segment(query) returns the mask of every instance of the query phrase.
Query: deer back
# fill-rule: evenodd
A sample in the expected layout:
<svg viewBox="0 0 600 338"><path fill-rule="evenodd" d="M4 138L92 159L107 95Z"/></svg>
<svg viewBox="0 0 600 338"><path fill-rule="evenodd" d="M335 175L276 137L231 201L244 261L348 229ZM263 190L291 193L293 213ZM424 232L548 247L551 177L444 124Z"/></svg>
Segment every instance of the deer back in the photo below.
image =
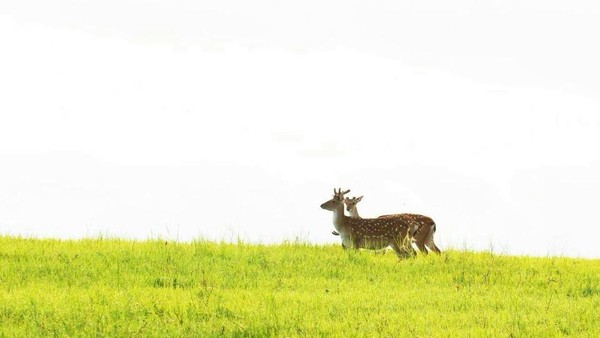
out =
<svg viewBox="0 0 600 338"><path fill-rule="evenodd" d="M401 237L405 237L408 233L410 226L404 219L396 217L390 218L373 218L375 219L363 218L365 219L346 217L345 215L345 221L351 236L358 237L376 237L394 239Z"/></svg>

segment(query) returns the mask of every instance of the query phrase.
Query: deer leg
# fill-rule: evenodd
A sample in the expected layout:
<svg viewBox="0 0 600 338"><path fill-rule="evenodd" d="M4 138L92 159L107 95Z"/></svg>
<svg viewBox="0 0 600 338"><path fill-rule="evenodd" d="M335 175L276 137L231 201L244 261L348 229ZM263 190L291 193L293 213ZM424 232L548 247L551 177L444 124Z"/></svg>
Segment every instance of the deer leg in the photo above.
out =
<svg viewBox="0 0 600 338"><path fill-rule="evenodd" d="M431 239L427 244L428 247L437 254L441 254L441 251L433 241L433 239Z"/></svg>
<svg viewBox="0 0 600 338"><path fill-rule="evenodd" d="M406 251L401 249L396 243L393 243L390 245L395 253L398 257L399 258L405 258L407 253Z"/></svg>
<svg viewBox="0 0 600 338"><path fill-rule="evenodd" d="M420 246L418 242L417 247L418 247L420 252L425 255L427 255L428 254L428 250L424 243L420 243Z"/></svg>
<svg viewBox="0 0 600 338"><path fill-rule="evenodd" d="M352 241L353 248L357 250L362 247L364 248L364 244L363 244L364 240L363 238L355 237L354 238L353 236ZM361 245L362 243L363 245Z"/></svg>
<svg viewBox="0 0 600 338"><path fill-rule="evenodd" d="M394 242L390 244L390 245L398 257L398 258L402 259L404 258L408 258L415 255L416 253L413 248L409 245L405 245L402 241L400 246L399 243Z"/></svg>
<svg viewBox="0 0 600 338"><path fill-rule="evenodd" d="M412 257L416 256L417 252L412 245L412 243L414 239L409 236L409 234L408 234L403 238L402 243L402 247L409 252Z"/></svg>
<svg viewBox="0 0 600 338"><path fill-rule="evenodd" d="M428 251L425 245L425 239L421 234L417 234L422 236L420 236L414 237L414 241L417 247L422 254L427 255L428 253Z"/></svg>
<svg viewBox="0 0 600 338"><path fill-rule="evenodd" d="M426 238L426 243L427 247L433 251L437 254L441 254L441 250L437 247L433 239L435 229L431 228Z"/></svg>
<svg viewBox="0 0 600 338"><path fill-rule="evenodd" d="M425 245L425 244L432 229L429 227L422 224L421 224L413 234L413 236L412 240L416 245L421 253L427 255L428 251Z"/></svg>

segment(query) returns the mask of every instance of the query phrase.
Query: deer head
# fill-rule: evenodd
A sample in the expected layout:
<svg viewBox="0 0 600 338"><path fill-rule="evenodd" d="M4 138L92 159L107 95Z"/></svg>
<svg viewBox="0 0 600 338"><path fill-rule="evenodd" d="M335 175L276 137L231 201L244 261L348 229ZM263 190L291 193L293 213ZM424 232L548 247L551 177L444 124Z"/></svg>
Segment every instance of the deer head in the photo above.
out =
<svg viewBox="0 0 600 338"><path fill-rule="evenodd" d="M344 198L344 203L346 206L346 210L350 213L353 208L356 208L356 205L361 201L364 196L359 196L361 197Z"/></svg>
<svg viewBox="0 0 600 338"><path fill-rule="evenodd" d="M334 189L334 194L332 199L322 204L321 207L323 209L332 211L335 210L341 206L343 210L343 207L344 195L351 191L347 190L342 192L340 187L338 190Z"/></svg>

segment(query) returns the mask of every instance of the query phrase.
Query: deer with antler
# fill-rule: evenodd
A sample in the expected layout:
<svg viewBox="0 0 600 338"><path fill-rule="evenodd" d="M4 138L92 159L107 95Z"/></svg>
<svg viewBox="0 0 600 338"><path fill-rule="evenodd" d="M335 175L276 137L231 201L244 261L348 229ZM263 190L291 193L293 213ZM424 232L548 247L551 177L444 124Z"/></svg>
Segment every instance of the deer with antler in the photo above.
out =
<svg viewBox="0 0 600 338"><path fill-rule="evenodd" d="M395 214L379 216L379 218L398 218L402 219L408 223L410 227L409 234L412 240L417 246L422 253L427 254L427 248L432 251L439 254L441 251L435 243L433 237L436 230L436 225L432 218L419 214L403 213L401 214ZM363 196L360 197L344 198L344 202L346 209L351 216L349 217L360 218L357 208L357 204L362 200Z"/></svg>
<svg viewBox="0 0 600 338"><path fill-rule="evenodd" d="M334 194L332 199L322 204L321 208L333 212L333 225L341 238L344 248L361 248L375 250L382 249L390 246L399 257L405 257L410 255L413 251L412 247L409 242L409 230L410 226L405 220L396 217L392 218L377 218L373 219L365 218L354 218L344 215L344 195L351 190L343 191L334 189Z"/></svg>

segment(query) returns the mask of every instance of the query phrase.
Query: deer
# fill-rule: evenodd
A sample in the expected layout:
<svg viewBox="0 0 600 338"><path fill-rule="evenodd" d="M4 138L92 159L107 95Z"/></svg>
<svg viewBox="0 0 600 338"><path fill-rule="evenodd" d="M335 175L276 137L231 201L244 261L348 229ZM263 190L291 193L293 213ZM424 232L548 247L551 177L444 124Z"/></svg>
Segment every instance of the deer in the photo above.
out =
<svg viewBox="0 0 600 338"><path fill-rule="evenodd" d="M378 250L390 246L399 258L409 257L414 251L409 242L409 235L410 225L406 220L397 217L383 218L355 218L349 217L344 214L344 195L351 190L342 191L340 187L337 191L335 188L333 198L323 203L320 208L333 212L333 224L335 228L342 240L342 247L345 249L362 249Z"/></svg>
<svg viewBox="0 0 600 338"><path fill-rule="evenodd" d="M436 224L431 218L423 215L407 213L401 213L403 214L380 215L379 218L400 218L404 220L409 224L410 228L409 234L412 240L417 246L422 253L427 254L427 248L440 255L441 251L434 242L433 237L436 230ZM360 197L344 198L344 202L346 209L350 215L350 217L356 218L360 218L357 208L357 204L362 200L363 196ZM335 235L337 233L331 232Z"/></svg>

